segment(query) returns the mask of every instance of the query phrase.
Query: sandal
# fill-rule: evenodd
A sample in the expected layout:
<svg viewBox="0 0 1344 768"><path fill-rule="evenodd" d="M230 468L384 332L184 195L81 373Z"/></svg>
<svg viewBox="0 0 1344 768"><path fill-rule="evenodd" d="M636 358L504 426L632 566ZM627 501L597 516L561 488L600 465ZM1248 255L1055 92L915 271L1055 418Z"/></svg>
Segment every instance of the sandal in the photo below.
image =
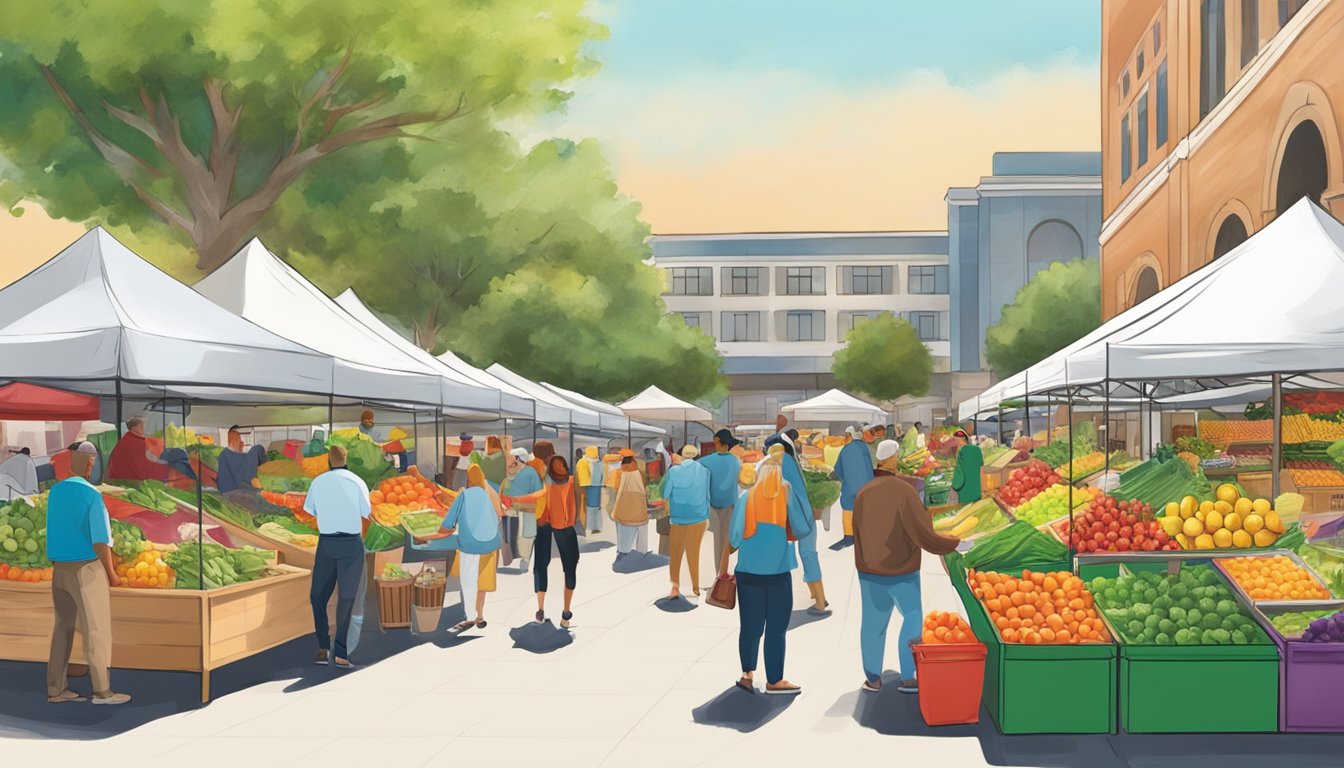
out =
<svg viewBox="0 0 1344 768"><path fill-rule="evenodd" d="M538 610L535 614L535 623L540 624L545 623L546 619L545 618L544 610Z"/></svg>
<svg viewBox="0 0 1344 768"><path fill-rule="evenodd" d="M735 686L749 693L754 694L757 692L752 681L747 679L746 677L741 677L735 682Z"/></svg>
<svg viewBox="0 0 1344 768"><path fill-rule="evenodd" d="M476 622L473 620L468 620L457 624L453 627L452 631L460 633L476 626Z"/></svg>
<svg viewBox="0 0 1344 768"><path fill-rule="evenodd" d="M561 627L566 629L570 627L570 621L573 617L572 611L563 611L562 616Z"/></svg>
<svg viewBox="0 0 1344 768"><path fill-rule="evenodd" d="M800 694L802 690L801 686L796 685L782 680L780 684L768 685L765 693L773 695L795 695Z"/></svg>
<svg viewBox="0 0 1344 768"><path fill-rule="evenodd" d="M481 629L485 629L487 626L487 620L482 619L475 622L475 627Z"/></svg>

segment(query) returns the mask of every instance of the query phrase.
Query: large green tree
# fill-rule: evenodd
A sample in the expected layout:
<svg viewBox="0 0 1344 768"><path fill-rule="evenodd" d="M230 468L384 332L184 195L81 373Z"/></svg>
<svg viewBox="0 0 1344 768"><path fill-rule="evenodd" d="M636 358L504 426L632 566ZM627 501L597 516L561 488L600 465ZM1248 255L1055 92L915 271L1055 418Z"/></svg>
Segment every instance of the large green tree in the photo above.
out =
<svg viewBox="0 0 1344 768"><path fill-rule="evenodd" d="M1013 302L1004 307L999 321L988 328L986 335L986 359L991 368L1000 378L1012 375L1040 361L1097 328L1101 320L1100 267L1096 260L1081 259L1067 262L1057 262L1040 272L1018 291Z"/></svg>
<svg viewBox="0 0 1344 768"><path fill-rule="evenodd" d="M844 346L834 354L832 371L841 387L862 393L879 400L894 401L906 395L920 396L928 392L933 364L931 354L910 322L889 313L884 313L861 324L847 334Z"/></svg>
<svg viewBox="0 0 1344 768"><path fill-rule="evenodd" d="M568 97L563 84L596 66L580 53L582 44L605 31L582 14L584 0L514 0L482 3L459 0L276 2L269 0L202 0L168 3L159 0L52 0L0 3L0 156L0 202L11 209L24 199L36 201L55 217L127 228L140 235L156 225L195 249L197 269L208 272L223 263L253 234L266 235L267 218L284 195L316 168L337 166L359 148L428 139L466 146L493 130L494 120L556 108Z"/></svg>

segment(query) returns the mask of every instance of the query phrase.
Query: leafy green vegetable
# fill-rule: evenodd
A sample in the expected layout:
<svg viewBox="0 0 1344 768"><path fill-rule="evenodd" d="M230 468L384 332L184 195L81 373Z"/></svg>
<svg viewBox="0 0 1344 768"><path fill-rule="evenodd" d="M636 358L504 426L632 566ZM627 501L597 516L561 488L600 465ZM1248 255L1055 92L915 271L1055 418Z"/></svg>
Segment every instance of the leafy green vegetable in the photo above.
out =
<svg viewBox="0 0 1344 768"><path fill-rule="evenodd" d="M390 528L376 522L372 522L367 533L364 537L364 543L366 551L374 552L387 550L404 545L405 535L402 530Z"/></svg>
<svg viewBox="0 0 1344 768"><path fill-rule="evenodd" d="M1202 473L1195 473L1184 461L1172 461L1160 462L1155 458L1121 474L1121 484L1110 494L1119 500L1139 500L1156 509L1161 509L1167 502L1178 501L1189 494L1202 501L1213 499L1213 489Z"/></svg>
<svg viewBox="0 0 1344 768"><path fill-rule="evenodd" d="M1196 455L1201 459L1209 459L1218 455L1219 451L1212 443L1197 437L1188 437L1180 437L1176 442L1176 448L1178 452L1188 452Z"/></svg>
<svg viewBox="0 0 1344 768"><path fill-rule="evenodd" d="M123 560L131 560L144 550L145 538L143 533L139 527L131 523L115 519L111 519L111 527L113 538L112 550Z"/></svg>
<svg viewBox="0 0 1344 768"><path fill-rule="evenodd" d="M813 509L827 509L839 499L840 493L840 483L831 479L828 473L804 470L804 478L808 499Z"/></svg>
<svg viewBox="0 0 1344 768"><path fill-rule="evenodd" d="M967 568L1005 572L1013 572L1032 565L1058 562L1067 559L1067 550L1062 543L1025 522L1017 521L997 533L979 539L963 559Z"/></svg>
<svg viewBox="0 0 1344 768"><path fill-rule="evenodd" d="M385 457L380 446L361 434L350 437L334 435L331 438L331 443L341 445L347 449L347 469L361 478L371 488L396 473L394 467Z"/></svg>
<svg viewBox="0 0 1344 768"><path fill-rule="evenodd" d="M260 577L276 553L251 547L231 550L212 542L186 542L165 556L165 560L176 573L175 589L213 589L254 580Z"/></svg>
<svg viewBox="0 0 1344 768"><path fill-rule="evenodd" d="M279 526L292 533L303 535L317 535L318 531L298 521L291 515L269 514L271 515L260 515L254 518L258 527L270 522Z"/></svg>
<svg viewBox="0 0 1344 768"><path fill-rule="evenodd" d="M226 500L217 494L209 492L203 492L201 496L201 505L204 512L219 520L230 523L249 530L255 530L257 526L250 511ZM197 503L195 490L165 488L164 493L193 506Z"/></svg>
<svg viewBox="0 0 1344 768"><path fill-rule="evenodd" d="M126 501L165 515L171 515L179 511L179 506L165 484L154 480L146 480L132 487L124 497ZM191 502L194 506L195 501L193 492Z"/></svg>

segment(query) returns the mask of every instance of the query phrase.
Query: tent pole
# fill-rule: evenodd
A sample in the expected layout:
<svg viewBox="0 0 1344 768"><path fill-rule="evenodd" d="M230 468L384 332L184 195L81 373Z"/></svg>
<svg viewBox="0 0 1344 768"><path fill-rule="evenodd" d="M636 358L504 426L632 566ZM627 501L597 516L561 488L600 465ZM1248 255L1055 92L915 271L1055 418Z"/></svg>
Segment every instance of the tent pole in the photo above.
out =
<svg viewBox="0 0 1344 768"><path fill-rule="evenodd" d="M683 421L683 446L689 444L688 433L688 423L685 418Z"/></svg>
<svg viewBox="0 0 1344 768"><path fill-rule="evenodd" d="M1031 405L1030 398L1029 372L1024 372L1024 430L1028 438L1032 439L1034 434L1031 429L1031 418L1030 409ZM1049 439L1049 435L1047 435L1047 443Z"/></svg>
<svg viewBox="0 0 1344 768"><path fill-rule="evenodd" d="M418 409L413 408L412 413L413 424L412 439L413 443L418 446ZM406 467L402 467L400 472L406 473L410 466Z"/></svg>
<svg viewBox="0 0 1344 768"><path fill-rule="evenodd" d="M116 410L116 430L119 437L123 434L122 430L124 424L123 409L122 383L119 375L115 380L115 392L116 400L115 404Z"/></svg>
<svg viewBox="0 0 1344 768"><path fill-rule="evenodd" d="M627 447L633 450L632 424L632 420L627 416Z"/></svg>
<svg viewBox="0 0 1344 768"><path fill-rule="evenodd" d="M199 443L198 437L198 460L195 485L197 513L198 513L197 527L198 560L197 567L199 572L203 573L204 558L203 553L203 483L202 477L204 465L200 460ZM186 429L186 401L183 399L182 406L183 421L182 425L184 433ZM203 575L202 582L199 587L204 590Z"/></svg>
<svg viewBox="0 0 1344 768"><path fill-rule="evenodd" d="M1272 377L1273 419L1272 466L1272 495L1275 500L1281 494L1282 434L1281 420L1282 416L1282 381L1280 373L1274 373Z"/></svg>
<svg viewBox="0 0 1344 768"><path fill-rule="evenodd" d="M1104 459L1104 471L1109 473L1110 465L1110 440L1109 436L1110 418L1109 406L1110 402L1109 355L1109 341L1107 347L1105 374L1103 385L1104 390L1102 435Z"/></svg>
<svg viewBox="0 0 1344 768"><path fill-rule="evenodd" d="M532 439L534 446L538 437L537 424L537 402L534 398L532 409Z"/></svg>

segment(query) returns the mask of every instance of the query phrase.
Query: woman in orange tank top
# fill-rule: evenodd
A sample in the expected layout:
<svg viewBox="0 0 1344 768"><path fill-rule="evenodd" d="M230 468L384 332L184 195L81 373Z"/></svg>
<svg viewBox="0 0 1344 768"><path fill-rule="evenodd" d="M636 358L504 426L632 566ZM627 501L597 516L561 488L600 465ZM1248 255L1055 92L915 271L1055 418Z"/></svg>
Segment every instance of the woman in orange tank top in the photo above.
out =
<svg viewBox="0 0 1344 768"><path fill-rule="evenodd" d="M538 607L535 616L537 623L545 623L545 599L548 588L548 573L553 543L560 556L565 579L564 598L561 627L568 628L573 615L571 609L579 555L578 534L576 530L577 510L574 482L566 461L561 455L552 455L549 460L547 477L550 481L543 490L519 500L536 502L537 530L534 553L534 585Z"/></svg>

